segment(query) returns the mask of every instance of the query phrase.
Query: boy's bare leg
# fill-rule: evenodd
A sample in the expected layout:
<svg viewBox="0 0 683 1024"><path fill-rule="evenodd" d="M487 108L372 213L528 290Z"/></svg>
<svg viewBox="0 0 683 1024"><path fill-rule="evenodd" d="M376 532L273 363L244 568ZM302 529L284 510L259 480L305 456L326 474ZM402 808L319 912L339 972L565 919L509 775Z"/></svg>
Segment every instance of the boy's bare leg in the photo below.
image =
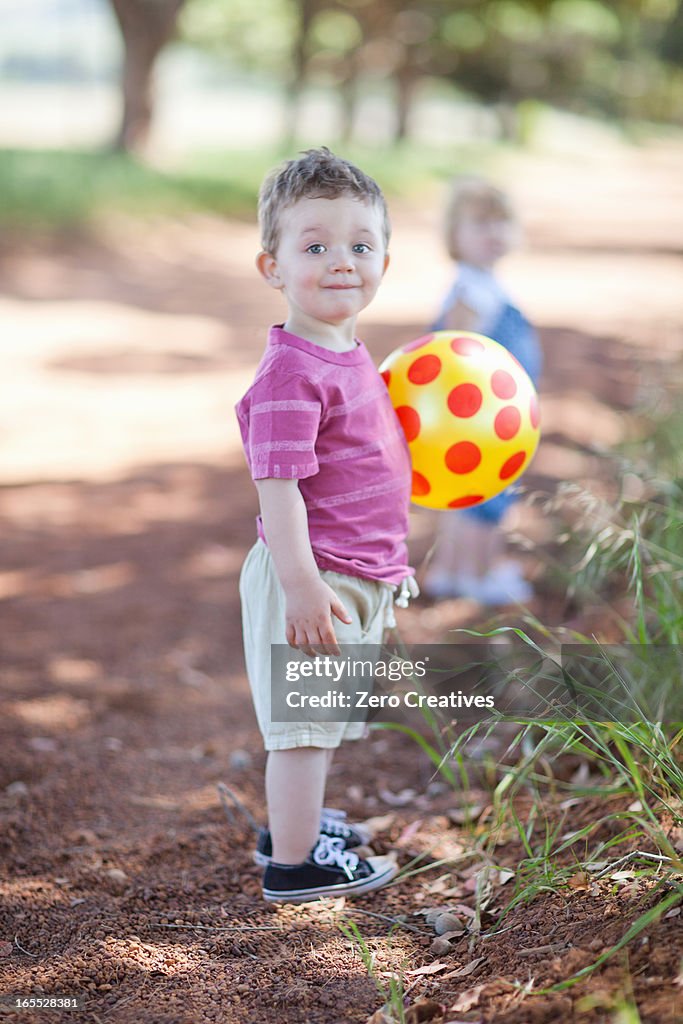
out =
<svg viewBox="0 0 683 1024"><path fill-rule="evenodd" d="M280 864L298 864L304 861L316 843L319 835L321 809L323 805L326 778L331 752L322 748L295 748L287 750L269 752L266 771L266 793L274 862Z"/></svg>

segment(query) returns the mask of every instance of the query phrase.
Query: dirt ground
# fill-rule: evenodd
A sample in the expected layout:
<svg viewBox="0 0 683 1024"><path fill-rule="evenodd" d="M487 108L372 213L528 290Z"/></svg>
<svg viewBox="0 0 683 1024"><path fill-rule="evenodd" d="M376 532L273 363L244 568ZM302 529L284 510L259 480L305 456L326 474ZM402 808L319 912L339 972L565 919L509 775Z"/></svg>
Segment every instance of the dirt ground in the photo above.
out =
<svg viewBox="0 0 683 1024"><path fill-rule="evenodd" d="M0 411L0 601L2 628L0 696L0 993L83 995L86 1005L69 1018L90 1022L170 1024L363 1024L383 1002L356 948L342 935L337 922L352 917L373 953L376 973L403 972L417 1020L521 1024L612 1021L620 1000L635 999L644 1024L683 1021L682 936L677 906L577 986L548 993L548 988L592 963L662 896L631 877L545 892L509 913L501 933L488 937L514 883L497 874L480 932L472 929L474 893L483 865L472 853L477 834L457 813L463 797L433 778L431 765L416 745L395 733L376 731L366 743L339 750L326 799L358 820L377 819L376 851L397 850L401 865L421 854L450 862L357 901L270 908L260 900L260 872L251 860L252 835L243 817L228 823L216 786L224 781L259 822L264 819L262 752L243 668L237 586L240 564L254 537L255 494L242 460L232 406L248 383L262 346L264 325L279 320L282 307L251 269L257 241L253 225L197 217L174 223L106 222L82 237L7 240L2 245L3 401ZM529 540L520 553L537 588L532 610L546 623L610 638L630 599L569 601L556 533L563 528L542 504L565 481L578 481L605 495L617 492L600 453L638 429L638 410L656 397L683 353L680 295L683 266L683 150L671 144L630 151L615 145L582 158L512 158L506 171L527 223L528 247L508 262L505 279L540 326L547 364L542 389L544 440L525 484L537 497L522 507L515 530ZM361 330L377 359L423 331L450 273L437 240L437 211L397 206L392 269ZM430 642L458 626L482 627L489 619L472 601L419 601L400 616L405 640ZM435 954L427 907L447 907L465 928L445 954ZM434 516L414 513L410 552L420 568L430 545ZM514 868L524 855L513 829L501 831L497 863ZM599 817L602 807L587 800L566 810L567 833ZM55 1021L55 1012L0 1009L0 1019ZM497 621L520 622L514 608Z"/></svg>

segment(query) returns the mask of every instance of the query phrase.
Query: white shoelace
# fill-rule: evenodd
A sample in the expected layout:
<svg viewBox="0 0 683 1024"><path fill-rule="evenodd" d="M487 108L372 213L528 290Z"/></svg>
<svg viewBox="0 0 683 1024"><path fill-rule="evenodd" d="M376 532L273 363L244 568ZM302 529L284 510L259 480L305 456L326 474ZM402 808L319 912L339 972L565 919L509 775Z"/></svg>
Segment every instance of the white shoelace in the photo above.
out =
<svg viewBox="0 0 683 1024"><path fill-rule="evenodd" d="M319 838L313 854L313 861L320 866L336 866L342 869L350 880L353 880L353 870L358 866L359 856L343 848L343 839L332 837L322 834Z"/></svg>
<svg viewBox="0 0 683 1024"><path fill-rule="evenodd" d="M340 837L345 840L349 839L352 833L350 827L340 820L332 818L321 819L321 823L325 829L325 834L329 836Z"/></svg>
<svg viewBox="0 0 683 1024"><path fill-rule="evenodd" d="M337 820L345 820L347 817L347 813L342 810L334 808L323 807L321 813L321 821L327 818Z"/></svg>

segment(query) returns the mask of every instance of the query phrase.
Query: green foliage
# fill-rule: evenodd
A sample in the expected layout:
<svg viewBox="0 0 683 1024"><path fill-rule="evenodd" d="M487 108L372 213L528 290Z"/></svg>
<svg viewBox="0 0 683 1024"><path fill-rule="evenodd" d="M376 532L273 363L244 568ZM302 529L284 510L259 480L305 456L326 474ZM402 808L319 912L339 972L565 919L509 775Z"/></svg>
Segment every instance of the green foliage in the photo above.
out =
<svg viewBox="0 0 683 1024"><path fill-rule="evenodd" d="M231 154L230 159L223 162L220 173L164 173L139 163L129 155L78 151L34 150L0 150L0 222L7 228L22 229L41 228L67 228L83 225L103 214L122 212L138 216L175 214L195 210L210 210L223 214L241 214L255 207L258 179L269 163L250 155Z"/></svg>
<svg viewBox="0 0 683 1024"><path fill-rule="evenodd" d="M402 977L398 974L390 978L388 985L383 982L375 969L373 955L355 922L350 919L338 922L338 928L342 933L358 950L369 976L373 981L380 996L385 1001L385 1008L388 1012L393 1024L405 1024L406 1017L404 1001L404 991Z"/></svg>
<svg viewBox="0 0 683 1024"><path fill-rule="evenodd" d="M551 5L549 21L552 26L564 32L587 36L601 43L613 46L619 42L622 30L618 12L613 5L608 5L592 0L557 0Z"/></svg>
<svg viewBox="0 0 683 1024"><path fill-rule="evenodd" d="M298 24L298 5L295 0L230 0L229 4L221 0L192 0L184 6L179 21L179 33L186 41L229 58L235 65L281 75L287 77L290 58Z"/></svg>
<svg viewBox="0 0 683 1024"><path fill-rule="evenodd" d="M617 955L682 899L683 856L670 840L670 826L683 824L683 731L680 722L666 722L635 714L619 720L522 720L505 750L500 752L494 776L488 776L493 815L485 827L478 823L477 840L482 855L493 865L500 854L502 834L513 834L519 846L513 892L491 936L516 907L530 902L543 892L569 893L574 888L591 888L626 866L648 908L627 924L619 940L590 964L546 991L561 991L573 987ZM576 488L570 494L580 512L572 524L579 564L567 572L593 604L601 595L628 592L633 598L632 614L623 620L624 641L641 645L669 644L672 651L680 651L682 615L680 596L683 573L683 487L681 453L683 422L675 373L670 375L669 388L658 396L657 411L648 409L649 432L617 454L624 484L622 499L610 504ZM484 640L505 634L548 661L557 657L563 631L553 632L529 617L529 633L517 627L500 627L484 633L459 630ZM449 760L460 769L461 789L469 786L469 769L482 734L495 734L496 722L479 723L451 738ZM639 1019L629 994L610 1004L622 1024ZM599 799L604 813L577 821L577 809L585 801ZM670 688L680 704L680 670L656 682ZM439 740L450 735L448 722L437 722L430 727ZM568 780L555 768L568 762L582 768ZM592 639L575 633L572 640L596 646ZM427 753L434 764L436 750Z"/></svg>
<svg viewBox="0 0 683 1024"><path fill-rule="evenodd" d="M673 0L621 0L613 4L595 0L462 0L457 6L442 0L425 0L411 9L396 0L256 0L189 0L181 16L181 33L187 41L225 55L234 65L277 75L289 84L303 72L312 84L354 78L358 93L364 78L379 75L395 83L427 75L447 79L463 91L486 103L513 104L542 98L561 107L616 117L675 121L683 95L683 76L676 68L683 63L683 5Z"/></svg>
<svg viewBox="0 0 683 1024"><path fill-rule="evenodd" d="M327 10L319 13L312 21L310 40L314 47L340 54L349 52L361 43L363 36L363 30L358 20L351 13L335 10Z"/></svg>
<svg viewBox="0 0 683 1024"><path fill-rule="evenodd" d="M247 151L220 151L189 157L182 168L172 171L161 171L137 161L130 155L101 151L0 150L0 225L16 230L71 228L85 225L110 214L125 213L141 217L174 216L195 211L210 211L219 215L255 218L258 189L266 172L281 160L293 156L301 146L294 144L285 151L273 147ZM395 147L371 148L335 146L336 151L359 164L379 181L389 196L423 195L456 172L490 166L496 157L497 148L484 146L432 149L407 143Z"/></svg>

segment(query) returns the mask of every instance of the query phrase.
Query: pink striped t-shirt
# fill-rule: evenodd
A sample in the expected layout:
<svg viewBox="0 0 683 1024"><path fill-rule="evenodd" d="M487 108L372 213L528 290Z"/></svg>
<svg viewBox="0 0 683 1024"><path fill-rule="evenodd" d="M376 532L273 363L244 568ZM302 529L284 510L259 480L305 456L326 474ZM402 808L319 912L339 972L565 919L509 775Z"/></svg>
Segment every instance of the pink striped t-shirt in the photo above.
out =
<svg viewBox="0 0 683 1024"><path fill-rule="evenodd" d="M297 479L307 509L310 541L318 567L396 585L414 571L407 563L406 538L411 487L411 465L408 447L385 385L362 342L350 351L334 352L285 331L280 325L270 328L268 344L252 385L236 407L245 453L253 479L274 478ZM265 540L261 518L257 518L259 536Z"/></svg>

